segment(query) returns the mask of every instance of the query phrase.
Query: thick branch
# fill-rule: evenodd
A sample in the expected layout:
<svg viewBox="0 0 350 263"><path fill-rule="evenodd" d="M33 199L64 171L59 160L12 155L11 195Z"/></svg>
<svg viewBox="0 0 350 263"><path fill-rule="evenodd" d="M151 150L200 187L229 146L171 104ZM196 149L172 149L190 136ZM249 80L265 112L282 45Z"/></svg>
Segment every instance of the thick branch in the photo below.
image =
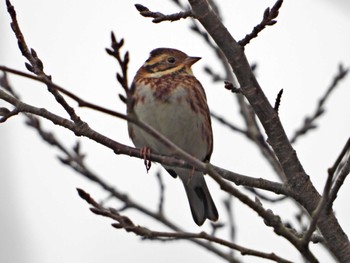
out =
<svg viewBox="0 0 350 263"><path fill-rule="evenodd" d="M268 137L268 141L272 147L278 159L287 178L288 186L298 194L297 201L306 208L310 215L315 210L320 200L320 196L310 181L309 177L305 172L298 158L287 137L277 114L268 101L252 72L249 64L241 46L237 42L228 31L208 5L207 1L203 0L189 0L193 12L195 16L206 29L223 52L231 66L240 84L242 92L248 100L258 117L263 126ZM339 261L344 262L350 261L350 246L349 241L334 215L334 212L327 215L322 215L318 225L327 242L327 246L338 259Z"/></svg>

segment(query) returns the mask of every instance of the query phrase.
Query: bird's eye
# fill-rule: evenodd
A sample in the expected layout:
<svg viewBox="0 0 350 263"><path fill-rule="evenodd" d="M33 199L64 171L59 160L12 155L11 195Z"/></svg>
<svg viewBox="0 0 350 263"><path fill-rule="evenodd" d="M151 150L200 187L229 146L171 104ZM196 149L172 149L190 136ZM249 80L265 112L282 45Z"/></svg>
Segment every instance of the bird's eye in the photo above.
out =
<svg viewBox="0 0 350 263"><path fill-rule="evenodd" d="M174 57L169 57L167 60L168 62L172 64L176 62L174 61L176 61Z"/></svg>

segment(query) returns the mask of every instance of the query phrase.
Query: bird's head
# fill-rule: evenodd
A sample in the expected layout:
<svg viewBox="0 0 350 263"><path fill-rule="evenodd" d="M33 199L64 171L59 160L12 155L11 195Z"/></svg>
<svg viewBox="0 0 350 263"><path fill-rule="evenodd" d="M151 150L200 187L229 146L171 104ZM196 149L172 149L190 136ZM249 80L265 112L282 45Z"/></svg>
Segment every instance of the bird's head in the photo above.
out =
<svg viewBox="0 0 350 263"><path fill-rule="evenodd" d="M143 65L138 72L144 77L150 77L157 78L165 75L174 74L186 74L193 75L191 68L192 65L200 59L200 57L191 57L187 55L183 52L175 49L167 48L158 48L151 51L150 56Z"/></svg>

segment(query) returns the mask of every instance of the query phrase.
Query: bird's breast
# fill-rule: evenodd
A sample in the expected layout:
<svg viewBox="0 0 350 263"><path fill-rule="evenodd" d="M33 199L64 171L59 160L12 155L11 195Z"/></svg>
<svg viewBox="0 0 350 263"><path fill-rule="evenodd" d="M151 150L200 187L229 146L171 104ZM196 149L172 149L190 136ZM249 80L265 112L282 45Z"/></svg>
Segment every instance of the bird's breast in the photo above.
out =
<svg viewBox="0 0 350 263"><path fill-rule="evenodd" d="M210 146L211 134L211 128L208 109L206 104L205 95L203 101L203 95L195 92L199 87L192 87L198 83L198 80L193 81L189 79L182 80L180 83L174 80L165 81L160 78L135 83L135 88L133 96L134 102L134 106L133 110L139 119L148 124L154 128L182 149L194 156L200 159L204 159L208 153ZM146 146L162 154L172 154L169 149L141 129L134 126L132 129L133 135L131 135L134 143L137 147L142 147Z"/></svg>

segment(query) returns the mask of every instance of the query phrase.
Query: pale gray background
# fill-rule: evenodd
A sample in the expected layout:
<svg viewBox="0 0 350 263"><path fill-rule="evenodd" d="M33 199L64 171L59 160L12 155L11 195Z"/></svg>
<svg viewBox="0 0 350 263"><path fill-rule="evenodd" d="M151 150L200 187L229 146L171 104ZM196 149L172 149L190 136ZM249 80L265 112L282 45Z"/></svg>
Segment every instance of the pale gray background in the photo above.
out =
<svg viewBox="0 0 350 263"><path fill-rule="evenodd" d="M99 217L90 213L86 204L77 196L75 188L80 186L101 201L107 196L101 189L61 165L56 158L58 152L42 142L34 132L23 124L24 117L15 117L0 126L0 262L47 263L92 262L222 262L214 256L186 241L180 241L167 244L147 241L143 242L138 237L110 227L111 220ZM46 72L52 75L54 81L89 101L123 112L125 107L116 96L121 90L115 79L117 63L103 51L110 43L110 31L113 30L118 38L125 37L125 48L131 52L130 79L147 57L150 50L159 47L173 47L204 58L194 66L194 71L205 87L211 110L224 115L234 123L241 124L235 100L220 84L213 84L202 68L208 64L220 72L220 64L214 61L215 56L199 37L188 30L189 21L167 22L157 25L139 15L132 4L141 3L155 11L170 13L179 11L177 7L166 1L80 1L13 0L21 27L29 45L35 49L44 63ZM283 87L284 93L279 114L289 136L300 125L305 115L313 112L317 100L327 88L340 62L350 67L350 8L349 1L307 1L285 1L276 25L265 30L247 46L246 51L249 61L258 63L258 79L270 101L274 102L277 93ZM322 189L327 174L326 169L331 166L350 133L350 79L349 76L327 102L327 113L317 122L321 128L298 140L295 146L299 157L318 190ZM154 164L148 176L141 160L116 155L91 141L81 138L83 152L87 153L87 163L106 180L151 208L157 209L158 187L154 174L159 168ZM215 147L211 162L228 169L253 176L276 180L270 168L260 157L259 151L249 142L213 121ZM248 247L276 253L288 259L301 262L297 252L284 240L274 235L253 212L235 201L234 212L237 228L237 242ZM274 1L219 1L226 26L236 39L241 39L261 20L264 9L273 5ZM167 187L166 202L166 214L193 231L209 230L208 226L198 227L193 223L181 183L164 175ZM4 1L0 1L0 64L24 70L24 63L9 25L10 21ZM10 75L10 81L25 101L66 116L43 85ZM130 145L125 122L85 109L79 109L78 113L96 130L119 141ZM345 231L350 234L348 204L350 187L347 181L335 203L336 213ZM283 213L283 220L290 220L297 210L286 202L279 206L265 205L278 213ZM45 121L45 127L56 132L69 145L73 145L77 139L70 133ZM207 179L209 186L223 218L227 216L220 202L224 196L212 180ZM129 210L128 215L138 224L149 226L156 230L165 229ZM322 262L331 262L328 255L315 249ZM262 262L262 260L249 257L245 262ZM179 212L175 207L184 207Z"/></svg>

